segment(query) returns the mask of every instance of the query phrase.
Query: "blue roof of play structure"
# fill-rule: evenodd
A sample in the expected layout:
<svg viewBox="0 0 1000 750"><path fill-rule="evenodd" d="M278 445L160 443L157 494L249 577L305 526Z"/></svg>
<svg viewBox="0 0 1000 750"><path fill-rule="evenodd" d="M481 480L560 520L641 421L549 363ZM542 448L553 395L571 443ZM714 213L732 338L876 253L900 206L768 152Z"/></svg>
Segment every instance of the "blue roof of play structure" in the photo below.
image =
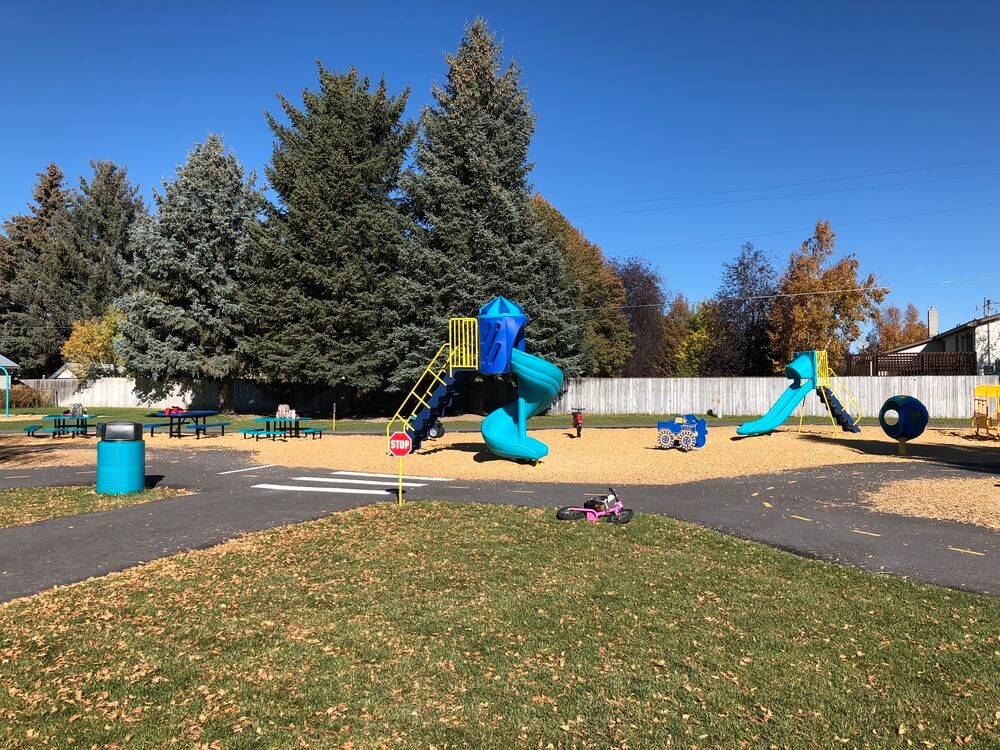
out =
<svg viewBox="0 0 1000 750"><path fill-rule="evenodd" d="M7 369L20 369L20 365L19 365L6 357L0 354L0 366L1 366Z"/></svg>
<svg viewBox="0 0 1000 750"><path fill-rule="evenodd" d="M479 315L489 317L514 316L524 316L524 310L520 305L502 296L498 296L490 302L480 308Z"/></svg>

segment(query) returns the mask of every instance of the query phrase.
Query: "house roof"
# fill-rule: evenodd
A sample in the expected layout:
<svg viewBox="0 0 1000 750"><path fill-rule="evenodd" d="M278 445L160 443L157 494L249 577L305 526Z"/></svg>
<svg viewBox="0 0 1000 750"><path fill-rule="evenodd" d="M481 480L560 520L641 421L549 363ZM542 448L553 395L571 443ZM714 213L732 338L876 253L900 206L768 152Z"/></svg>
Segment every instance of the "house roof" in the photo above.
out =
<svg viewBox="0 0 1000 750"><path fill-rule="evenodd" d="M983 318L974 319L966 322L928 338L888 350L884 353L894 353L917 346L929 343L929 342L970 329L974 330L980 326L989 323L1000 322L1000 313Z"/></svg>
<svg viewBox="0 0 1000 750"><path fill-rule="evenodd" d="M0 354L0 366L1 366L9 370L16 369L21 369L19 365L8 358Z"/></svg>

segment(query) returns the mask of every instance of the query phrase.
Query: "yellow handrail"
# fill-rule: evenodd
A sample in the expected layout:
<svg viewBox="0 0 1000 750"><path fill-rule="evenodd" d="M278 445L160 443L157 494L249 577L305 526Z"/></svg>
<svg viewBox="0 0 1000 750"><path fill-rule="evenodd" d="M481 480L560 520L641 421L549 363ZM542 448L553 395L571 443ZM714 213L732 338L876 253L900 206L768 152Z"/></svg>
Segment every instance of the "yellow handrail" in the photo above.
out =
<svg viewBox="0 0 1000 750"><path fill-rule="evenodd" d="M846 387L829 366L828 352L824 350L816 350L816 382L831 417L832 426L836 429L836 422L830 409L829 401L823 388L828 388L837 397L848 416L856 423L861 419L860 405L856 398Z"/></svg>
<svg viewBox="0 0 1000 750"><path fill-rule="evenodd" d="M434 390L444 382L445 375L451 377L455 370L474 370L479 368L479 349L478 322L476 318L454 318L449 321L449 341L443 344L437 351L399 407L387 424L386 431L387 439L394 431L405 430L409 427L412 418L427 406Z"/></svg>
<svg viewBox="0 0 1000 750"><path fill-rule="evenodd" d="M477 318L452 318L449 322L449 343L450 347L449 364L449 376L454 369L479 369L479 343L478 322Z"/></svg>

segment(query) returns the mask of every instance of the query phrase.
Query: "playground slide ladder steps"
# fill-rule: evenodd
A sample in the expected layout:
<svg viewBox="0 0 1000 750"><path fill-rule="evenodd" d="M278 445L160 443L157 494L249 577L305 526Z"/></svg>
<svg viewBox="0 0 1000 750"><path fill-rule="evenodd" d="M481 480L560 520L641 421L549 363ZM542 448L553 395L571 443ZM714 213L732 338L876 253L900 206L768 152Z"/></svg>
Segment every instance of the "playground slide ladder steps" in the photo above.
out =
<svg viewBox="0 0 1000 750"><path fill-rule="evenodd" d="M406 430L413 438L413 450L417 450L430 429L453 401L459 388L455 373L479 369L479 345L478 322L477 318L452 318L449 322L449 340L440 347L387 425L386 437L397 431Z"/></svg>
<svg viewBox="0 0 1000 750"><path fill-rule="evenodd" d="M817 395L826 406L834 426L840 426L843 431L859 433L860 406L856 398L837 377L829 367L827 351L817 351L816 373Z"/></svg>

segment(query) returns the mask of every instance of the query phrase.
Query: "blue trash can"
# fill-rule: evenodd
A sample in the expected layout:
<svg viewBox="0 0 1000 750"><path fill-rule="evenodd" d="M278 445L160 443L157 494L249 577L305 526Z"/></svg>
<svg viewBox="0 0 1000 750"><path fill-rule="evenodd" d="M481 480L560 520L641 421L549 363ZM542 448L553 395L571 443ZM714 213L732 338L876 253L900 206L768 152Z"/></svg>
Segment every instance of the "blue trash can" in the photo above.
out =
<svg viewBox="0 0 1000 750"><path fill-rule="evenodd" d="M145 448L141 423L124 422L99 423L97 430L99 441L97 447L97 467L96 490L98 494L118 495L142 491L145 487Z"/></svg>

